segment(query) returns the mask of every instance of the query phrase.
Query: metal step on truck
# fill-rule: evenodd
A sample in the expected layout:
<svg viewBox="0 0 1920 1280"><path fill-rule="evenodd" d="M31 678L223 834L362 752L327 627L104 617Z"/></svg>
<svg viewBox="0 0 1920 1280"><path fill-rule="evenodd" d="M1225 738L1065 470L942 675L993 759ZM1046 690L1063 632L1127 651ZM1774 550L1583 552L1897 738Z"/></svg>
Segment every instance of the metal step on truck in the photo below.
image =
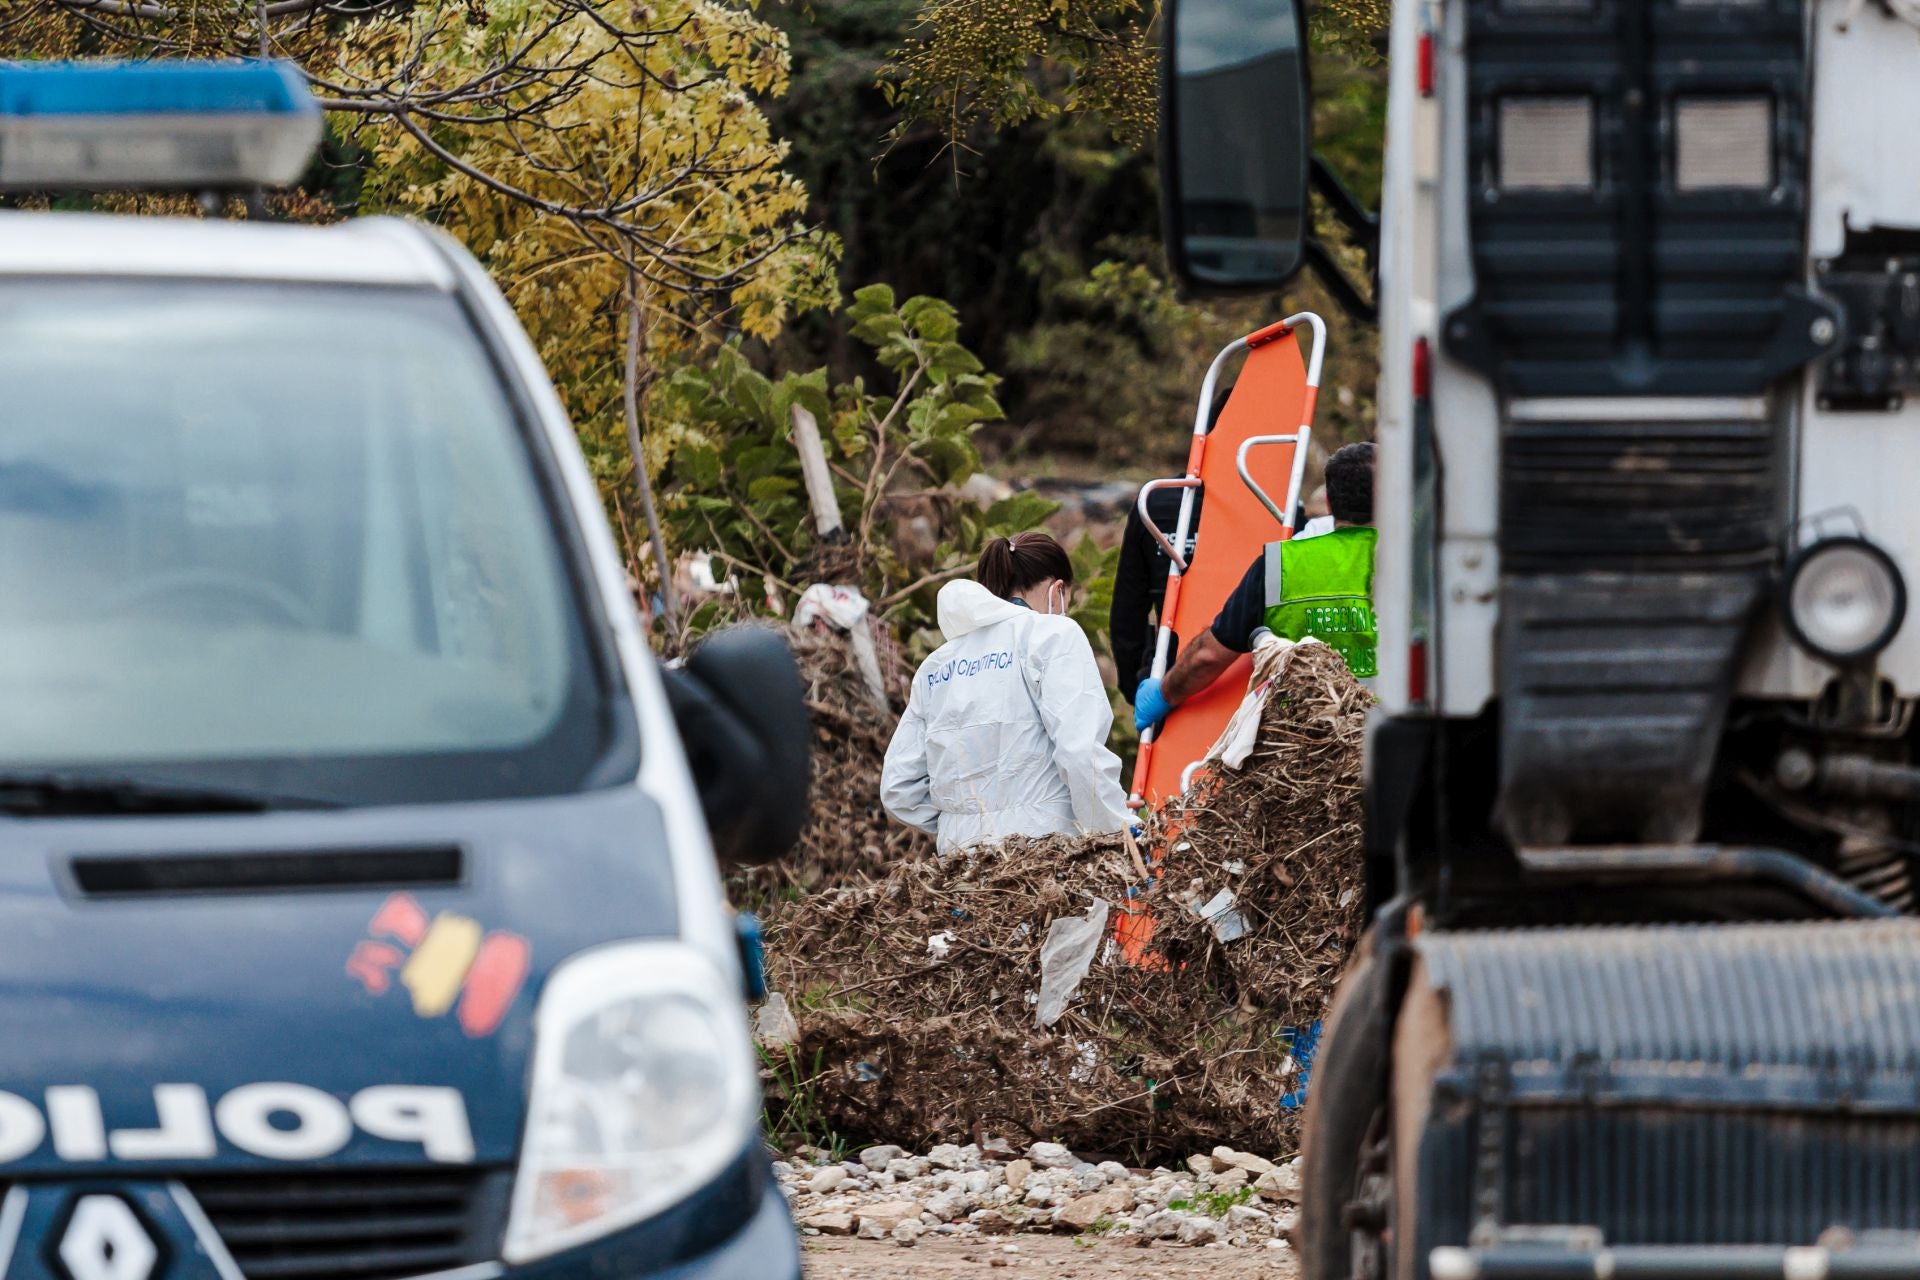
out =
<svg viewBox="0 0 1920 1280"><path fill-rule="evenodd" d="M1920 924L1913 919L1920 846L1920 626L1907 625L1908 581L1920 554L1920 10L1909 0L1402 0L1392 6L1383 206L1376 224L1312 157L1306 22L1296 0L1169 0L1165 9L1162 150L1168 252L1194 291L1275 291L1306 267L1363 300L1313 232L1316 201L1369 251L1379 324L1378 699L1367 752L1368 858L1376 921L1331 1011L1308 1106L1303 1256L1309 1280L1920 1276Z"/></svg>

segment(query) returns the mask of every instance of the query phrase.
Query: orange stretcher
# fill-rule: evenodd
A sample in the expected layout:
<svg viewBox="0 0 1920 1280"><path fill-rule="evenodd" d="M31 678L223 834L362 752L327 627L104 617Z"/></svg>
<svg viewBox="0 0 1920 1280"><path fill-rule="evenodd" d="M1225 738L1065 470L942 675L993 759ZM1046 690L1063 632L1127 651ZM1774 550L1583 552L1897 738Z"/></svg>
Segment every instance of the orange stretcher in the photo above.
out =
<svg viewBox="0 0 1920 1280"><path fill-rule="evenodd" d="M1171 561L1151 671L1161 678L1173 661L1172 637L1188 644L1208 627L1265 544L1292 536L1324 357L1326 329L1321 317L1304 311L1229 344L1213 360L1201 389L1185 476L1144 484L1137 503L1142 520ZM1133 776L1131 804L1156 803L1178 796L1243 699L1252 663L1244 656L1208 688L1179 706L1159 729L1142 737ZM1156 526L1146 510L1150 492L1170 487L1184 490L1176 529L1170 534ZM1243 351L1247 357L1222 413L1209 427L1210 410L1223 366ZM1312 348L1303 362L1297 331L1303 326L1312 330ZM1194 528L1194 493L1205 492L1204 516Z"/></svg>

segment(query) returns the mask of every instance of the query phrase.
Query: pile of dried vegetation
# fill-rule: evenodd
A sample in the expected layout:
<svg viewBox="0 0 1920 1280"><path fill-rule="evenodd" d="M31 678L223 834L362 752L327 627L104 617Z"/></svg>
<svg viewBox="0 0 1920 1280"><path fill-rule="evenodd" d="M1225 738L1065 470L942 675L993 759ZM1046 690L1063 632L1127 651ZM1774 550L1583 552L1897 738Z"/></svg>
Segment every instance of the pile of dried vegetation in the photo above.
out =
<svg viewBox="0 0 1920 1280"><path fill-rule="evenodd" d="M1318 1022L1361 923L1360 747L1368 696L1329 649L1313 643L1295 648L1268 704L1247 766L1199 781L1186 806L1157 814L1147 841L1159 873L1143 896L1139 856L1120 838L1019 840L941 859L928 854L896 862L884 875L770 907L765 920L772 982L797 1017L798 1039L770 1053L770 1105L810 1131L917 1145L993 1138L1050 1140L1146 1162L1225 1144L1273 1153L1296 1144L1299 1031ZM1092 963L1051 1026L1039 1025L1044 944L1073 932L1081 919ZM1146 905L1155 930L1141 963L1130 963L1111 936L1129 901Z"/></svg>
<svg viewBox="0 0 1920 1280"><path fill-rule="evenodd" d="M892 704L883 712L869 693L845 635L792 626L785 632L802 674L813 730L811 811L796 850L772 865L736 873L730 887L740 905L759 907L772 897L785 898L881 876L906 861L933 854L933 839L890 819L880 804L880 778L884 757L911 674L895 647L877 635L881 673Z"/></svg>

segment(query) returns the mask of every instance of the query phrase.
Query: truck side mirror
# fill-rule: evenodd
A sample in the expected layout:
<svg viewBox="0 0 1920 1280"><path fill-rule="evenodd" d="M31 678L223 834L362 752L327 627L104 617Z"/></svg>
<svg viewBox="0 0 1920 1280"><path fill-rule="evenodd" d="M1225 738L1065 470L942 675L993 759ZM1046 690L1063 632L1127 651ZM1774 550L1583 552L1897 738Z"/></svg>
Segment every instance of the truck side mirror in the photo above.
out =
<svg viewBox="0 0 1920 1280"><path fill-rule="evenodd" d="M1199 294L1273 290L1285 284L1302 268L1309 223L1308 185L1311 142L1303 0L1166 0L1161 69L1161 157L1163 230L1171 267L1187 288Z"/></svg>
<svg viewBox="0 0 1920 1280"><path fill-rule="evenodd" d="M727 865L762 865L792 850L806 819L810 778L810 726L802 680L788 645L776 632L765 628L740 628L711 635L692 652L682 669L665 672L669 698L717 856Z"/></svg>

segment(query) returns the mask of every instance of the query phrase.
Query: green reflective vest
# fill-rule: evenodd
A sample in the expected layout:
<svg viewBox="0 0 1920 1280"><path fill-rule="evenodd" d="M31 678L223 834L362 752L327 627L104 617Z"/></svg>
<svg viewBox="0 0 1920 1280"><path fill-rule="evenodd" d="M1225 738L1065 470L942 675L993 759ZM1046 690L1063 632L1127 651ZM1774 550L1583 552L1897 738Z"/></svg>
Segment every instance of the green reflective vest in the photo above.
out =
<svg viewBox="0 0 1920 1280"><path fill-rule="evenodd" d="M1312 635L1339 652L1356 678L1376 675L1376 624L1371 598L1377 532L1370 526L1351 526L1312 538L1271 543L1265 547L1266 627L1277 635L1297 641Z"/></svg>

